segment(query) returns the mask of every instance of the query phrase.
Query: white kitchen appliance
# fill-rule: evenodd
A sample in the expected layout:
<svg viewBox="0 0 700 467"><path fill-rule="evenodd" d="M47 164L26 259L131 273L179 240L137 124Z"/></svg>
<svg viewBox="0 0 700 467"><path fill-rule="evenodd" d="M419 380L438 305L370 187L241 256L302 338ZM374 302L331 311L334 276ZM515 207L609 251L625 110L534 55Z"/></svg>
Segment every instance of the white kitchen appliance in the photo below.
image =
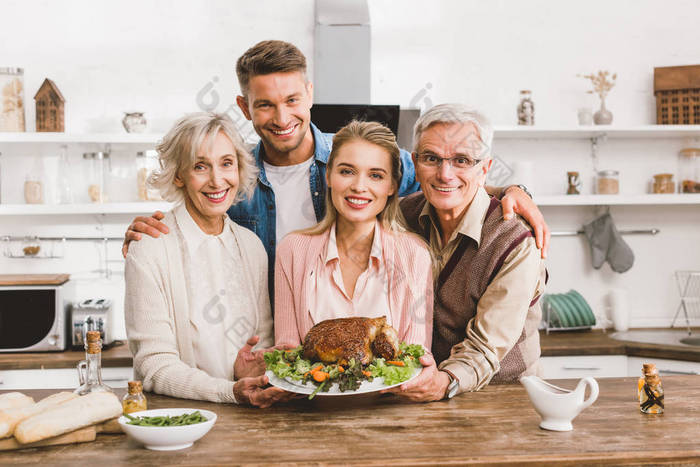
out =
<svg viewBox="0 0 700 467"><path fill-rule="evenodd" d="M62 351L70 344L67 327L69 306L74 290L68 274L0 274L0 352Z"/></svg>
<svg viewBox="0 0 700 467"><path fill-rule="evenodd" d="M74 303L71 312L71 326L72 346L75 348L83 348L87 332L95 330L100 332L103 345L109 345L112 341L112 334L109 330L110 322L109 317L111 313L112 304L111 300L100 298L91 298Z"/></svg>

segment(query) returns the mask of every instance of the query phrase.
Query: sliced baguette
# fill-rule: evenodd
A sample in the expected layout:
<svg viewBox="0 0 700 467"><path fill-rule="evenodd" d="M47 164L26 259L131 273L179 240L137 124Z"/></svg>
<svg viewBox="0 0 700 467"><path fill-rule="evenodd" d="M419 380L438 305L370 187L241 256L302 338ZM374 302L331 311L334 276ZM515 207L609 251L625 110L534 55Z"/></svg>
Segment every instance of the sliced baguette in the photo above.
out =
<svg viewBox="0 0 700 467"><path fill-rule="evenodd" d="M56 436L107 420L119 416L122 412L122 406L117 396L109 392L92 393L70 400L24 420L17 425L14 435L19 442L25 444Z"/></svg>
<svg viewBox="0 0 700 467"><path fill-rule="evenodd" d="M79 397L78 395L71 392L60 392L51 395L34 404L24 407L10 409L0 410L0 439L8 437L12 435L18 423L25 419L42 412L66 401Z"/></svg>
<svg viewBox="0 0 700 467"><path fill-rule="evenodd" d="M10 393L0 394L0 410L2 410L21 407L25 407L34 403L34 399L22 393L18 392L8 392Z"/></svg>

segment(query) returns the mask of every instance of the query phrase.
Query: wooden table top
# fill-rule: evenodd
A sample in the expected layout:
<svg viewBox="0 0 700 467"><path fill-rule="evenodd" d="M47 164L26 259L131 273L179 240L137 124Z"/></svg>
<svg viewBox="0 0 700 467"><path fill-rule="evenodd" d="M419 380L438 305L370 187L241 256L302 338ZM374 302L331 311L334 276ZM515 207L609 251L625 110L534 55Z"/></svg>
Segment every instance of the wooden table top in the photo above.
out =
<svg viewBox="0 0 700 467"><path fill-rule="evenodd" d="M188 449L169 452L149 451L130 441L123 435L99 435L95 442L0 453L0 464L51 464L168 465L242 464L246 463L304 465L312 464L403 465L511 464L584 465L657 463L700 464L700 376L669 376L663 378L666 401L666 414L648 415L640 413L636 396L636 378L599 379L600 395L597 401L574 420L572 432L550 432L538 428L539 420L521 384L491 385L479 392L463 394L451 400L424 404L400 403L392 395L372 400L326 397L312 401L300 400L264 410L238 406L181 400L149 394L149 408L189 407L213 410L219 417L211 432ZM564 380L556 383L572 389L578 381ZM47 395L48 391L26 391L33 396Z"/></svg>

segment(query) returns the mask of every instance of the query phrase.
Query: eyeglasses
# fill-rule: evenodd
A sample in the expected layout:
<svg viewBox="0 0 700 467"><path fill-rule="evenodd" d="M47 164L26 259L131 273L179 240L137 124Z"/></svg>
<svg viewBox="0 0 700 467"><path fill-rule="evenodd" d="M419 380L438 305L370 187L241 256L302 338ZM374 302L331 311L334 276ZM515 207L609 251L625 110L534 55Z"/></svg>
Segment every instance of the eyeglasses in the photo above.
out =
<svg viewBox="0 0 700 467"><path fill-rule="evenodd" d="M481 160L472 159L465 156L457 156L450 158L443 158L433 154L426 153L416 155L416 158L421 165L431 168L440 168L444 162L448 162L454 170L467 170L477 165Z"/></svg>

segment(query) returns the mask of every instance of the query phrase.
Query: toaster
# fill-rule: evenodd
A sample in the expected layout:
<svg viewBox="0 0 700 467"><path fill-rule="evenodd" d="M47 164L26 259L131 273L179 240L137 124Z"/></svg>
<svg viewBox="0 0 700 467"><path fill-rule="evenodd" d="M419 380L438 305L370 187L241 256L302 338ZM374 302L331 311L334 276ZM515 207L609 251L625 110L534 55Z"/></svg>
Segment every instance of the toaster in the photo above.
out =
<svg viewBox="0 0 700 467"><path fill-rule="evenodd" d="M73 347L83 348L87 331L99 331L100 333L103 345L107 345L111 343L112 334L109 330L109 316L111 312L112 303L111 300L100 298L88 299L73 304L71 311L71 322L70 327Z"/></svg>

